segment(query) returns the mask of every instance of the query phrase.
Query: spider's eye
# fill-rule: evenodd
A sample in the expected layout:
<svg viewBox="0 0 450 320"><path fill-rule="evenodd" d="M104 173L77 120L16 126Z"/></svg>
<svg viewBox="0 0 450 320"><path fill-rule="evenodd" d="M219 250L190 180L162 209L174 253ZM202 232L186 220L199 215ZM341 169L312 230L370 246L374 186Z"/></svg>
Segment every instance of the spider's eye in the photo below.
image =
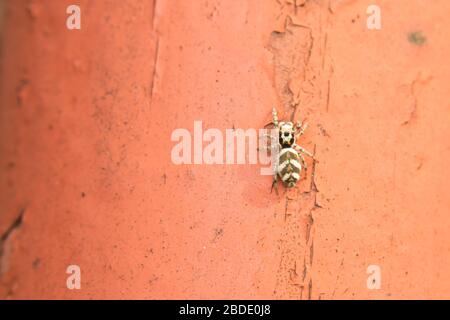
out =
<svg viewBox="0 0 450 320"><path fill-rule="evenodd" d="M284 132L284 136L287 137L289 136L289 132Z"/></svg>

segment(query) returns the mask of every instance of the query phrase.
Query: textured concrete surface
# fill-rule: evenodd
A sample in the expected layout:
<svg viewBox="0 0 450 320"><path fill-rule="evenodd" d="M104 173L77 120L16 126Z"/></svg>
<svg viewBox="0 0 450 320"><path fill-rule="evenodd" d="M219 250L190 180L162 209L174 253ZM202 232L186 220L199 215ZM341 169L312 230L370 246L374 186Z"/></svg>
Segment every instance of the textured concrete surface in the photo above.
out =
<svg viewBox="0 0 450 320"><path fill-rule="evenodd" d="M366 9L373 1L244 0L174 1L165 0L79 1L82 12L82 30L66 30L68 0L4 0L0 89L0 298L153 298L393 299L450 297L450 195L450 141L450 84L449 1L376 1L381 8L382 30L368 30ZM312 163L297 189L270 194L271 177L259 175L260 165L173 165L171 133L176 128L193 129L194 120L203 120L203 128L263 128L274 105L287 118L308 119L310 126L299 144L315 152L318 162ZM75 264L81 267L81 290L68 290L66 268ZM368 265L381 267L381 289L369 290L366 285Z"/></svg>

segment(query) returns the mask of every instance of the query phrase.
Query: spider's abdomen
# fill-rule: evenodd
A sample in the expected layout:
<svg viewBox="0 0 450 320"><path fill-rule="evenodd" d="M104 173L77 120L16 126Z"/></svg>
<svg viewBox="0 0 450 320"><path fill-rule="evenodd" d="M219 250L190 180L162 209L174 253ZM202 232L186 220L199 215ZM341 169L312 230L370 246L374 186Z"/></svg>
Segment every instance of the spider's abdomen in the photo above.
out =
<svg viewBox="0 0 450 320"><path fill-rule="evenodd" d="M291 148L283 148L280 152L279 157L279 161L278 168L277 172L281 179L284 185L288 187L293 187L297 182L300 178L301 166L298 153L295 149Z"/></svg>

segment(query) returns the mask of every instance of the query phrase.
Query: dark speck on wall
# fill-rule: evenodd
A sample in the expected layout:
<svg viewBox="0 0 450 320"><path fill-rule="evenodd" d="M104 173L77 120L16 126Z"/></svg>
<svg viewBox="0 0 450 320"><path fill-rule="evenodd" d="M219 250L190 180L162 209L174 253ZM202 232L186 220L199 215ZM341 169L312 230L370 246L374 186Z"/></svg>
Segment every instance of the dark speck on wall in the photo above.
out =
<svg viewBox="0 0 450 320"><path fill-rule="evenodd" d="M416 31L408 34L408 38L409 42L410 42L417 45L423 45L426 41L426 37L420 31Z"/></svg>

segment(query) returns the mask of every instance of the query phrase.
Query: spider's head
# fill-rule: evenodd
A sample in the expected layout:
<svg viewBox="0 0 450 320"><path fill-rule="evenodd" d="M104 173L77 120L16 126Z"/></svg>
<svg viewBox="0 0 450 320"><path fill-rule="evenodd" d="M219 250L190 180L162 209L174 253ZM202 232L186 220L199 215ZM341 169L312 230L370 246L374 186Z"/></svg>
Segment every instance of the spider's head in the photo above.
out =
<svg viewBox="0 0 450 320"><path fill-rule="evenodd" d="M279 129L279 142L283 148L290 147L295 144L295 130L294 126L292 122L280 122L278 127Z"/></svg>

